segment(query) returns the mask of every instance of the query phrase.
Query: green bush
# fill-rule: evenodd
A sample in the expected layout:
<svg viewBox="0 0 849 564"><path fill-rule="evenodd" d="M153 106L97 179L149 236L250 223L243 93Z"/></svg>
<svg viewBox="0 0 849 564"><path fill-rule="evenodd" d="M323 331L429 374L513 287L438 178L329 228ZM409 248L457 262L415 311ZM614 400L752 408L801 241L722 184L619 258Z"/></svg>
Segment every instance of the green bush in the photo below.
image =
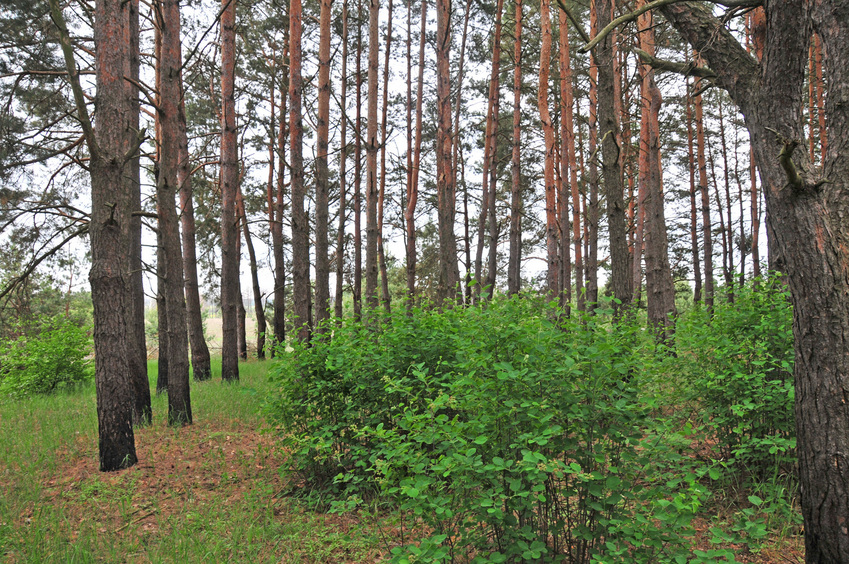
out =
<svg viewBox="0 0 849 564"><path fill-rule="evenodd" d="M702 408L703 424L715 438L721 456L727 460L733 460L758 473L773 473L778 466L794 459L795 447L792 312L786 289L779 277L761 280L756 287L751 282L737 291L734 303L721 303L715 306L712 319L704 309L696 309L682 319L678 326L679 361L692 386L694 398Z"/></svg>
<svg viewBox="0 0 849 564"><path fill-rule="evenodd" d="M414 520L407 524L428 534L391 552L395 562L639 562L686 561L690 522L706 494L696 472L669 469L682 461L675 447L684 443L683 431L656 428L638 399L635 375L639 364L640 333L630 328L614 329L600 316L554 324L559 312L535 299L494 300L485 307L458 308L442 312L415 309L409 316L402 310L367 326L346 322L334 329L332 340L315 342L309 347L296 346L291 363L280 363L275 377L280 391L269 407L293 466L311 489L330 496L337 511L349 509L377 494Z"/></svg>
<svg viewBox="0 0 849 564"><path fill-rule="evenodd" d="M92 341L86 330L62 316L57 316L44 324L38 331L20 336L0 343L0 394L16 397L50 393L60 388L74 386L91 380L93 373L90 357L92 353Z"/></svg>

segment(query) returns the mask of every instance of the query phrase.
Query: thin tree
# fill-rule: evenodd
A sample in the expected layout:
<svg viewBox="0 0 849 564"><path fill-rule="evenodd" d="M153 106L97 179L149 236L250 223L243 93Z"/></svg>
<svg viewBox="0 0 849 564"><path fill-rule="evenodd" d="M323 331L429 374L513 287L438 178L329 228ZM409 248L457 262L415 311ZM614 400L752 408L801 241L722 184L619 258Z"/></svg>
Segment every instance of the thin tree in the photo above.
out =
<svg viewBox="0 0 849 564"><path fill-rule="evenodd" d="M306 343L309 339L310 333L309 224L304 205L305 194L303 160L302 92L303 84L301 67L302 63L302 9L301 0L290 0L289 17L289 133L292 213L291 218L292 242L293 311L299 340Z"/></svg>
<svg viewBox="0 0 849 564"><path fill-rule="evenodd" d="M339 224L337 232L336 267L336 286L335 291L334 314L337 320L341 320L343 313L343 289L345 234L345 227L347 216L347 131L347 97L348 81L347 70L348 48L348 0L343 0L342 15L342 34L341 57L342 61L341 74L340 102L341 118L340 133L339 182L340 195L339 208Z"/></svg>
<svg viewBox="0 0 849 564"><path fill-rule="evenodd" d="M427 0L422 0L421 5L417 89L416 114L415 143L411 148L413 156L410 161L410 173L408 179L406 199L407 203L404 214L406 230L407 291L409 300L408 307L412 307L415 296L416 252L415 214L418 197L418 183L421 160L421 150L423 134L423 99L427 10ZM411 107L411 91L408 81L408 109ZM410 59L408 55L408 80L411 73Z"/></svg>
<svg viewBox="0 0 849 564"><path fill-rule="evenodd" d="M152 413L150 387L147 368L147 349L145 335L145 315L142 255L142 230L141 215L134 213L131 216L131 238L129 274L130 310L128 317L128 338L130 373L133 389L133 402L134 424L145 425L152 423ZM127 131L127 146L133 146L140 127L139 73L140 69L139 20L139 0L131 0L128 5L129 11L129 19L127 43L130 47L130 80L125 83L130 101L130 125ZM140 155L134 155L129 164L129 172L127 178L131 195L131 204L133 212L141 212Z"/></svg>
<svg viewBox="0 0 849 564"><path fill-rule="evenodd" d="M262 295L259 282L257 258L249 227L243 195L240 188L237 197L237 212L239 215L245 244L248 251L250 272L251 276L254 308L256 323L257 341L256 348L258 360L265 360L265 349L267 325L263 304Z"/></svg>
<svg viewBox="0 0 849 564"><path fill-rule="evenodd" d="M326 322L330 316L330 296L329 287L330 269L328 236L329 232L329 174L328 161L331 81L330 80L330 57L332 0L321 0L320 17L318 96L317 130L316 181L315 224L315 326L318 333L327 331Z"/></svg>
<svg viewBox="0 0 849 564"><path fill-rule="evenodd" d="M616 302L613 309L620 315L628 308L632 298L631 258L628 252L620 154L620 136L618 116L616 110L616 70L614 66L615 58L612 34L604 36L593 52L598 64L598 134L600 138L602 166L607 213L611 269L611 284ZM613 0L596 0L595 9L598 27L603 29L610 23L613 7Z"/></svg>
<svg viewBox="0 0 849 564"><path fill-rule="evenodd" d="M367 93L366 173L366 252L365 265L366 293L365 298L367 306L372 309L378 306L377 286L378 282L378 270L377 243L379 230L377 218L378 182L378 93L379 77L378 72L379 50L379 0L369 0L369 39Z"/></svg>
<svg viewBox="0 0 849 564"><path fill-rule="evenodd" d="M546 250L547 264L546 287L549 300L558 296L560 286L558 280L560 268L558 251L559 227L557 219L557 187L555 175L555 133L548 102L548 93L551 59L552 37L550 7L550 0L542 0L540 5L541 41L537 103L544 136L544 182L546 226Z"/></svg>
<svg viewBox="0 0 849 564"><path fill-rule="evenodd" d="M390 60L392 39L393 1L389 0L387 15L387 24L382 89L381 141L380 146L380 181L377 206L377 223L378 227L377 248L378 261L381 283L382 302L387 313L391 312L391 297L389 291L389 285L383 233L384 225L384 208L386 184L386 155L388 128L388 118L389 96L388 90L390 70Z"/></svg>
<svg viewBox="0 0 849 564"><path fill-rule="evenodd" d="M238 354L238 311L239 293L238 218L236 212L236 197L239 179L235 97L235 12L237 0L222 0L221 29L221 55L222 59L221 84L222 109L221 114L221 155L220 178L222 209L221 222L221 298L222 320L222 380L227 381L237 381L239 377Z"/></svg>
<svg viewBox="0 0 849 564"><path fill-rule="evenodd" d="M161 39L160 57L158 61L160 81L157 112L160 125L159 171L156 190L157 200L158 229L162 242L160 260L164 261L160 279L163 290L167 320L168 396L168 420L170 425L184 425L193 423L190 396L187 324L184 292L183 261L179 223L175 203L178 186L178 174L181 139L185 132L180 123L180 102L182 95L181 73L182 63L180 32L180 14L178 0L160 0L157 4L157 23L160 29Z"/></svg>
<svg viewBox="0 0 849 564"><path fill-rule="evenodd" d="M456 184L451 159L452 155L451 84L449 57L451 43L451 8L449 0L436 0L437 19L436 50L437 74L437 115L438 119L436 141L437 195L439 244L439 260L440 270L437 303L441 305L447 300L452 300L457 297L459 289L459 273L454 225Z"/></svg>
<svg viewBox="0 0 849 564"><path fill-rule="evenodd" d="M713 248L712 233L712 224L711 220L707 173L706 146L704 127L702 97L700 91L701 81L697 81L694 86L696 92L692 97L695 110L696 148L698 171L698 187L701 197L701 205L703 240L704 288L704 302L708 310L712 310L714 303ZM699 56L694 53L694 57L698 64Z"/></svg>
<svg viewBox="0 0 849 564"><path fill-rule="evenodd" d="M521 281L521 243L522 239L521 226L522 197L521 188L521 101L522 79L522 31L523 11L522 0L515 0L515 16L513 62L514 66L512 135L511 172L511 201L508 270L508 293L512 295L519 293Z"/></svg>

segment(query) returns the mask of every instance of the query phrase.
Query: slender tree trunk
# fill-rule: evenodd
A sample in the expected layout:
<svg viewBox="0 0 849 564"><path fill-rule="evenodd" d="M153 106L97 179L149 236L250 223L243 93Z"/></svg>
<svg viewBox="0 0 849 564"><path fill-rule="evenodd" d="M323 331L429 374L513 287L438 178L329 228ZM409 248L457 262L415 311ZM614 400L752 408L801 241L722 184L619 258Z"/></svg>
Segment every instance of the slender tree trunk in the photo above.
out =
<svg viewBox="0 0 849 564"><path fill-rule="evenodd" d="M588 203L584 206L586 217L585 221L587 248L587 300L591 311L595 311L595 306L598 302L598 243L599 221L600 215L598 193L599 181L597 153L598 137L598 77L599 71L597 58L593 56L590 64L588 148L589 190ZM591 35L595 36L599 28L598 15L594 0L590 12Z"/></svg>
<svg viewBox="0 0 849 564"><path fill-rule="evenodd" d="M235 16L236 0L222 0L221 31L222 74L221 79L222 104L221 119L222 138L221 143L221 173L222 215L221 219L222 239L221 278L222 338L222 380L236 382L239 378L238 355L238 307L239 293L238 220L235 208L239 181L235 97Z"/></svg>
<svg viewBox="0 0 849 564"><path fill-rule="evenodd" d="M370 310L378 307L377 285L378 281L378 263L377 250L379 230L377 218L378 190L378 93L379 76L378 71L379 49L379 0L369 0L369 39L367 93L366 184L366 256L365 263L366 293L365 300Z"/></svg>
<svg viewBox="0 0 849 564"><path fill-rule="evenodd" d="M713 251L712 232L712 221L711 223L705 148L705 138L703 120L702 98L699 93L693 97L695 112L696 140L699 177L699 189L701 196L701 204L703 235L704 291L704 300L708 310L712 311L714 303ZM700 87L700 80L693 87L698 91ZM696 61L700 61L699 56L695 56Z"/></svg>
<svg viewBox="0 0 849 564"><path fill-rule="evenodd" d="M825 84L823 70L823 49L821 40L819 34L815 32L813 35L814 43L814 73L816 85L816 103L819 129L821 162L825 160L828 150L826 115L824 98Z"/></svg>
<svg viewBox="0 0 849 564"><path fill-rule="evenodd" d="M339 225L337 233L336 266L336 286L335 293L334 314L337 320L341 321L343 314L343 295L345 232L345 227L347 216L347 195L346 191L347 177L347 91L348 82L347 71L348 47L348 0L343 0L342 15L342 59L340 100L341 112L340 139L339 176L340 193L339 210Z"/></svg>
<svg viewBox="0 0 849 564"><path fill-rule="evenodd" d="M329 248L329 167L328 162L329 140L330 102L331 85L330 74L332 0L321 0L320 19L318 97L316 175L315 228L315 329L320 334L327 331L327 321L330 317L330 296L329 285L330 271Z"/></svg>
<svg viewBox="0 0 849 564"><path fill-rule="evenodd" d="M407 0L407 26L406 49L406 63L407 67L406 78L407 93L406 106L406 124L407 150L406 159L407 169L404 213L405 229L404 236L405 245L407 284L407 298L406 303L408 310L412 307L415 290L415 246L411 254L409 250L411 234L414 239L414 225L411 230L407 217L412 193L413 163L413 120L412 83L412 0ZM422 2L422 7L426 8L426 2Z"/></svg>
<svg viewBox="0 0 849 564"><path fill-rule="evenodd" d="M567 313L571 313L572 293L572 264L568 202L571 196L574 209L579 209L575 152L575 138L572 111L573 103L572 78L568 32L569 26L565 12L558 9L559 23L560 104L561 142L561 178L563 215L561 219L561 251L562 255L564 295ZM576 287L580 311L582 304L582 295L583 286L581 269L583 267L579 248L576 244ZM576 231L574 236L579 239Z"/></svg>
<svg viewBox="0 0 849 564"><path fill-rule="evenodd" d="M383 74L382 97L383 101L381 123L380 166L380 181L377 206L377 222L378 228L377 245L378 263L380 271L382 302L387 313L391 312L388 276L383 237L385 189L386 185L386 149L388 130L388 108L389 104L388 95L389 72L392 36L393 1L389 0L387 18L386 45Z"/></svg>
<svg viewBox="0 0 849 564"><path fill-rule="evenodd" d="M130 223L131 235L129 261L130 303L127 333L129 354L130 374L133 390L133 422L139 427L152 423L152 413L150 387L147 366L147 349L145 335L145 315L142 255L142 231L141 216L131 214ZM140 67L139 24L139 0L132 0L128 3L129 15L128 36L127 43L130 48L130 77L138 84ZM127 82L125 86L129 97L130 119L126 143L129 148L135 143L140 126L140 110L139 89L133 82ZM140 158L136 154L129 162L127 179L129 186L131 201L131 211L141 211L140 168Z"/></svg>
<svg viewBox="0 0 849 564"><path fill-rule="evenodd" d="M356 80L355 145L355 170L353 203L354 207L354 267L353 294L354 316L356 320L361 319L362 311L362 237L361 222L362 154L362 46L362 23L363 17L362 0L357 1L357 27Z"/></svg>
<svg viewBox="0 0 849 564"><path fill-rule="evenodd" d="M521 285L521 244L522 240L521 227L522 200L521 183L521 100L522 78L522 34L523 12L522 0L515 0L515 19L513 60L514 66L513 99L513 128L511 166L511 202L508 271L508 293L512 295L519 292Z"/></svg>
<svg viewBox="0 0 849 564"><path fill-rule="evenodd" d="M413 155L410 178L407 188L407 205L405 211L405 222L407 233L406 257L407 261L407 286L409 299L408 306L412 307L415 296L416 250L415 213L418 196L418 182L421 159L421 149L423 133L423 97L426 35L427 7L427 0L422 0L421 4L419 53L418 66L415 141L413 148ZM411 70L408 63L408 76Z"/></svg>
<svg viewBox="0 0 849 564"><path fill-rule="evenodd" d="M168 349L169 341L167 334L168 319L167 314L167 305L165 297L165 273L164 244L162 232L157 228L157 265L156 269L157 281L157 294L156 298L157 308L157 333L158 337L157 370L157 377L156 390L157 394L167 393L169 376L169 358Z"/></svg>
<svg viewBox="0 0 849 564"><path fill-rule="evenodd" d="M493 296L496 284L497 268L498 220L496 212L497 183L497 147L500 111L500 70L503 10L503 0L498 0L496 8L496 25L493 50L493 82L494 90L491 94L492 104L492 126L490 131L489 186L487 203L489 207L488 216L489 235L488 254L488 274L484 284L489 290L489 296Z"/></svg>
<svg viewBox="0 0 849 564"><path fill-rule="evenodd" d="M436 54L437 70L437 112L438 120L436 140L437 196L438 203L439 259L440 270L437 302L440 306L447 300L453 300L458 297L459 285L459 273L457 259L456 239L454 234L455 192L456 185L452 167L452 146L451 93L449 55L451 44L450 0L436 0L437 14Z"/></svg>
<svg viewBox="0 0 849 564"><path fill-rule="evenodd" d="M292 213L291 217L292 227L293 306L298 339L303 342L308 342L311 333L310 320L309 231L309 222L304 206L305 195L303 157L302 92L303 87L301 70L302 56L302 11L301 0L290 0L289 23L289 46L290 52L289 77L289 95L290 111L289 124L290 136L289 141L290 149Z"/></svg>
<svg viewBox="0 0 849 564"><path fill-rule="evenodd" d="M256 319L257 343L257 360L265 360L265 348L267 325L263 304L262 295L259 282L257 259L248 224L244 200L243 196L240 190L237 196L238 200L237 204L242 226L244 239L248 252L251 277L254 307L254 311Z"/></svg>
<svg viewBox="0 0 849 564"><path fill-rule="evenodd" d="M688 80L687 84L686 111L688 150L688 165L690 188L689 194L690 198L690 227L692 258L694 277L694 304L702 301L702 280L701 265L698 242L697 197L696 199L697 187L695 178L696 172L696 161L694 145L693 116L691 86Z"/></svg>
<svg viewBox="0 0 849 564"><path fill-rule="evenodd" d="M211 379L211 364L209 350L203 332L202 308L200 299L197 268L196 233L193 200L193 188L191 162L189 157L184 92L181 76L180 90L181 94L178 109L178 124L179 130L177 179L179 187L181 232L182 244L187 323L193 376L197 382Z"/></svg>
<svg viewBox="0 0 849 564"><path fill-rule="evenodd" d="M158 22L161 32L162 43L159 63L161 80L158 110L161 128L160 167L157 183L158 228L162 238L162 254L160 258L164 263L161 281L166 305L168 354L168 420L170 425L185 425L193 423L190 396L187 324L184 294L183 262L180 233L175 201L178 184L178 175L181 135L182 130L179 117L180 100L182 96L181 73L182 61L180 35L180 16L178 0L160 0L157 11L161 16Z"/></svg>
<svg viewBox="0 0 849 564"><path fill-rule="evenodd" d="M607 206L608 234L611 262L611 283L614 298L618 301L613 305L617 316L621 315L628 307L633 296L630 257L628 252L620 156L620 135L618 117L615 110L616 104L616 75L614 66L615 58L612 38L609 34L595 49L594 55L598 63L598 109L599 131L602 159L602 168ZM613 4L612 0L596 0L595 8L598 26L601 30L610 22Z"/></svg>
<svg viewBox="0 0 849 564"><path fill-rule="evenodd" d="M274 334L274 347L272 347L272 354L285 343L285 332L286 328L285 313L285 292L286 278L283 231L283 218L285 211L286 146L287 130L286 126L288 83L288 73L284 72L282 78L283 83L280 88L279 119L277 134L277 161L278 169L276 191L273 198L270 197L268 213L272 244L272 253L274 265L273 316L272 323ZM282 57L284 68L288 67L288 36L283 41L283 53Z"/></svg>
<svg viewBox="0 0 849 564"><path fill-rule="evenodd" d="M735 271L734 258L734 239L732 217L732 205L730 193L730 183L728 157L726 138L725 123L722 100L720 99L718 103L721 147L723 160L726 221L727 228L726 229L727 257L728 257L725 276L727 288L726 290L729 302L734 302L734 275Z"/></svg>
<svg viewBox="0 0 849 564"><path fill-rule="evenodd" d="M461 167L460 154L462 135L460 120L462 105L463 84L465 73L465 53L468 34L468 27L471 9L471 0L467 0L464 15L464 21L459 60L457 82L457 91L455 99L454 128L455 139L453 147L452 168L456 178L460 173ZM471 281L472 283L471 269L469 223L468 202L468 187L465 182L463 173L463 185L464 249L466 258L465 265L466 274L465 279L465 300L467 304L471 303L472 294Z"/></svg>
<svg viewBox="0 0 849 564"><path fill-rule="evenodd" d="M548 300L557 298L559 291L558 277L560 269L558 248L559 230L557 219L557 206L556 201L557 187L555 173L555 133L548 103L548 94L551 58L552 37L550 9L550 0L542 0L540 7L541 33L541 42L538 90L538 107L544 135L544 179L545 195L547 270L546 285Z"/></svg>

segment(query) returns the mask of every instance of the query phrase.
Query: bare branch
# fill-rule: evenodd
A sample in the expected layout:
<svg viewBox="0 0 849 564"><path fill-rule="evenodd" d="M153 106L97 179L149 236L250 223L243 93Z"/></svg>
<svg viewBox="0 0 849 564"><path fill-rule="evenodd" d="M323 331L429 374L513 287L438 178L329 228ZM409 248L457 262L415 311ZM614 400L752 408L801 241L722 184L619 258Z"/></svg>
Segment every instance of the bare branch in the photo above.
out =
<svg viewBox="0 0 849 564"><path fill-rule="evenodd" d="M79 73L76 63L67 26L61 9L57 0L49 0L51 17L59 32L59 42L62 49L70 82L83 131L91 156L95 158L99 151L90 117L86 105L85 96L79 80Z"/></svg>
<svg viewBox="0 0 849 564"><path fill-rule="evenodd" d="M28 278L42 262L62 249L68 242L81 235L88 232L88 223L65 237L62 241L41 255L34 258L27 266L20 275L11 279L8 285L0 291L0 299L2 299ZM52 5L54 0L50 0Z"/></svg>
<svg viewBox="0 0 849 564"><path fill-rule="evenodd" d="M640 49L636 48L633 50L640 58L645 63L658 70L673 72L685 76L693 76L708 79L713 79L717 76L715 72L708 68L697 66L694 62L688 63L682 63L663 60L655 57Z"/></svg>

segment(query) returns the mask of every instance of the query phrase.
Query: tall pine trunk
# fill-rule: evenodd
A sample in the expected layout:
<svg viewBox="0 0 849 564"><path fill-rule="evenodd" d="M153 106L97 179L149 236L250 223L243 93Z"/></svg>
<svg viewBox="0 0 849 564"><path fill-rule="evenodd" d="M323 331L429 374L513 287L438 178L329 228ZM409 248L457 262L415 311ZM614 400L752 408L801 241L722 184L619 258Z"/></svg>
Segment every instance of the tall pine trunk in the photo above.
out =
<svg viewBox="0 0 849 564"><path fill-rule="evenodd" d="M239 181L235 97L235 18L236 0L222 0L221 31L221 54L222 58L221 91L222 102L221 125L222 129L220 179L222 204L221 227L222 238L221 279L222 339L222 380L235 381L239 379L238 355L238 310L239 294L238 219L236 213L236 197Z"/></svg>
<svg viewBox="0 0 849 564"><path fill-rule="evenodd" d="M330 63L332 0L321 0L320 19L318 95L316 172L315 231L315 325L317 333L324 333L327 329L326 322L330 316L330 296L329 285L330 271L329 248L329 165L328 161L330 108Z"/></svg>
<svg viewBox="0 0 849 564"><path fill-rule="evenodd" d="M178 0L160 0L158 8L161 43L160 58L158 62L160 79L158 113L161 130L157 187L158 228L162 241L162 253L159 258L164 264L160 280L163 290L167 321L166 337L168 342L168 420L171 425L192 424L189 379L188 341L184 293L183 260L179 224L176 209L180 147L183 130L179 118L180 101L182 96L181 71L182 63L180 33L180 16Z"/></svg>
<svg viewBox="0 0 849 564"><path fill-rule="evenodd" d="M521 181L521 100L522 78L522 33L523 11L522 0L515 0L515 18L513 62L514 66L512 135L511 172L511 201L508 267L508 293L512 295L519 293L521 282L521 244L522 240L521 225L522 200Z"/></svg>
<svg viewBox="0 0 849 564"><path fill-rule="evenodd" d="M291 172L291 195L292 203L291 226L292 234L293 310L298 339L303 342L308 342L310 335L310 294L309 257L309 222L304 206L305 195L303 159L302 89L303 85L301 66L302 62L302 11L301 0L290 0L289 23L289 48L290 52L289 75L289 101L290 105L289 126L289 137Z"/></svg>
<svg viewBox="0 0 849 564"><path fill-rule="evenodd" d="M451 81L449 59L451 44L451 8L449 0L436 0L437 19L436 50L437 74L437 116L438 120L436 140L437 196L437 207L439 242L439 285L437 299L439 305L457 299L459 290L459 274L456 241L454 230L455 202L456 181L452 165Z"/></svg>

